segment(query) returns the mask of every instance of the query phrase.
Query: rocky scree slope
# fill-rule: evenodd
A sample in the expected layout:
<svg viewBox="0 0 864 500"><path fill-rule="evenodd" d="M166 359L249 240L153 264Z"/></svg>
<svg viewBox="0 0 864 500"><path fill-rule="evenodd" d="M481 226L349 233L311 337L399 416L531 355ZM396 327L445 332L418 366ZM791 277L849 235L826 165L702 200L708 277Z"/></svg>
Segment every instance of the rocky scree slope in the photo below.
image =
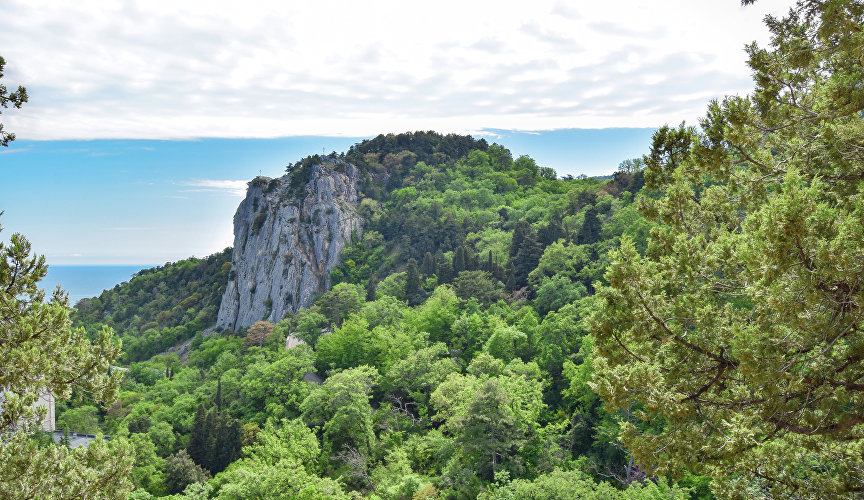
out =
<svg viewBox="0 0 864 500"><path fill-rule="evenodd" d="M240 204L234 218L234 242L231 271L218 313L217 328L234 330L251 325L258 320L277 321L288 312L311 306L315 298L330 288L330 271L339 264L341 252L355 238L362 236L362 218L357 214L359 170L353 165L337 159L328 158L318 165L309 165L277 179L259 177L250 182L246 197Z"/></svg>

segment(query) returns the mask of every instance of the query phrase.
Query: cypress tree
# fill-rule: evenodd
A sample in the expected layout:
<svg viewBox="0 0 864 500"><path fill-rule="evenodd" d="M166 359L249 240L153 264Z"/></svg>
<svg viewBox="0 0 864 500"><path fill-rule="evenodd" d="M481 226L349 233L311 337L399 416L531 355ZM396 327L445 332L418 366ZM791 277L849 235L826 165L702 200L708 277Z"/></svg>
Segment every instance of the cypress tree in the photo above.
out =
<svg viewBox="0 0 864 500"><path fill-rule="evenodd" d="M465 247L464 251L465 259L465 270L470 271L479 270L479 261L477 256L471 248Z"/></svg>
<svg viewBox="0 0 864 500"><path fill-rule="evenodd" d="M435 262L431 252L426 252L424 256L421 268L421 272L424 276L429 277L433 276L435 273Z"/></svg>
<svg viewBox="0 0 864 500"><path fill-rule="evenodd" d="M548 224L541 229L538 236L541 243L544 247L549 245L566 235L562 224L561 217L554 215L550 217Z"/></svg>
<svg viewBox="0 0 864 500"><path fill-rule="evenodd" d="M200 465L204 465L204 459L208 437L207 426L206 428L207 413L204 405L200 403L195 413L189 444L186 449L189 455L194 461Z"/></svg>
<svg viewBox="0 0 864 500"><path fill-rule="evenodd" d="M512 237L510 251L510 260L508 261L507 280L507 285L509 290L514 290L526 286L528 275L531 271L535 269L542 254L542 249L540 244L537 240L537 236L533 229L527 221L518 221Z"/></svg>
<svg viewBox="0 0 864 500"><path fill-rule="evenodd" d="M465 251L464 247L460 245L460 246L456 248L453 258L453 268L454 274L458 275L462 271L466 270Z"/></svg>
<svg viewBox="0 0 864 500"><path fill-rule="evenodd" d="M224 412L212 409L208 415L208 421L212 416L212 426L207 450L209 457L207 468L215 475L222 471L232 462L239 458L242 445L242 426L240 422Z"/></svg>
<svg viewBox="0 0 864 500"><path fill-rule="evenodd" d="M215 397L215 403L217 410L221 411L222 407L222 398L221 379L221 375L217 380L217 389Z"/></svg>
<svg viewBox="0 0 864 500"><path fill-rule="evenodd" d="M414 259L410 259L408 264L405 287L405 295L408 302L412 305L422 302L425 297L421 297L422 293L419 272L416 261Z"/></svg>
<svg viewBox="0 0 864 500"><path fill-rule="evenodd" d="M212 472L215 464L215 456L214 451L220 430L218 427L219 422L218 413L212 407L207 413L204 425L205 430L203 451L200 465Z"/></svg>
<svg viewBox="0 0 864 500"><path fill-rule="evenodd" d="M240 458L242 446L243 434L242 425L240 421L231 417L223 412L222 438L219 442L219 446L218 457L219 457L218 466L220 472L226 468L234 461Z"/></svg>
<svg viewBox="0 0 864 500"><path fill-rule="evenodd" d="M577 234L576 243L579 244L591 244L601 240L601 224L597 216L596 208L592 207L586 210L583 224L582 226Z"/></svg>
<svg viewBox="0 0 864 500"><path fill-rule="evenodd" d="M64 425L62 438L60 442L61 445L66 447L67 449L71 449L71 445L68 426Z"/></svg>
<svg viewBox="0 0 864 500"><path fill-rule="evenodd" d="M436 258L436 268L439 284L451 283L455 277L455 273L452 265L449 259L438 251Z"/></svg>
<svg viewBox="0 0 864 500"><path fill-rule="evenodd" d="M377 278L373 275L368 278L365 289L366 295L366 301L374 301L377 288Z"/></svg>

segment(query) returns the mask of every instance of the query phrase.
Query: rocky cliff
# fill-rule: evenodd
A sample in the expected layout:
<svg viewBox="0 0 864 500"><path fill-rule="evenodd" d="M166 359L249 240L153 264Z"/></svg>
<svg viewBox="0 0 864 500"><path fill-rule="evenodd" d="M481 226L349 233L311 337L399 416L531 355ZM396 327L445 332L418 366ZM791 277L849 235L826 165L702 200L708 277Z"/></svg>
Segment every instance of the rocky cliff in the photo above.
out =
<svg viewBox="0 0 864 500"><path fill-rule="evenodd" d="M352 165L338 160L326 159L323 164L306 166L278 179L260 177L250 182L246 197L240 204L234 218L234 243L231 274L218 312L217 327L234 330L252 325L257 320L279 321L287 312L311 305L315 297L330 289L330 271L338 264L343 248L351 243L352 233L359 238L362 230L361 219L357 213L359 171Z"/></svg>

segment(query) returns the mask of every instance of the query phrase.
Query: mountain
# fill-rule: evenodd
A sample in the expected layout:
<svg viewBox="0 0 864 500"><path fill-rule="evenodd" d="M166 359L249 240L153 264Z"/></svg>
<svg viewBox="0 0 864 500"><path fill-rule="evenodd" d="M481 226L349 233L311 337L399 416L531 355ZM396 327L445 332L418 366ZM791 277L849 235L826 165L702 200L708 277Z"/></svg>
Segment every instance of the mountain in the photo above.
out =
<svg viewBox="0 0 864 500"><path fill-rule="evenodd" d="M140 361L188 339L204 329L213 325L216 319L220 301L230 270L231 249L226 249L203 259L191 258L140 271L127 282L121 283L95 297L83 299L76 304L73 319L74 325L85 327L89 334L95 338L103 325L111 326L123 342L124 361Z"/></svg>
<svg viewBox="0 0 864 500"><path fill-rule="evenodd" d="M279 497L290 483L332 499L366 491L370 484L351 478L347 463L368 464L380 498L475 498L505 470L513 479L543 482L554 468L568 471L561 481L592 489L595 479L571 469L575 460L585 460L594 471L628 472L628 456L610 444L607 429L617 429L620 416L607 413L589 385L592 349L584 320L596 307L595 284L602 283L610 252L626 234L644 253L649 226L636 209L635 194L650 197L638 163L615 173L610 179L561 178L526 155L514 159L505 147L469 137L423 132L380 136L356 145L343 154L313 155L290 164L281 178L253 178L234 218L235 246L204 260L191 259L140 272L132 280L78 305L77 322L94 333L105 323L120 332L128 368L119 403L95 417L110 436L130 436L142 457L131 473L137 489L157 496L182 490L171 477L200 465L216 476L208 483L217 498ZM295 450L310 452L300 463L317 464L301 471L291 459L265 470L254 447L303 442ZM58 406L58 421L67 422L98 410L75 402ZM244 458L227 467L245 442ZM158 354L181 342L187 350ZM653 482L648 488L683 492ZM497 435L491 442L475 436Z"/></svg>
<svg viewBox="0 0 864 500"><path fill-rule="evenodd" d="M292 313L303 307L310 307L314 299L330 289L330 273L339 263L343 249L362 236L362 221L357 212L359 168L342 160L324 157L319 163L303 166L280 178L259 177L250 182L246 197L240 204L234 218L234 246L231 269L218 314L217 328L236 330L262 320L276 322L288 313Z"/></svg>

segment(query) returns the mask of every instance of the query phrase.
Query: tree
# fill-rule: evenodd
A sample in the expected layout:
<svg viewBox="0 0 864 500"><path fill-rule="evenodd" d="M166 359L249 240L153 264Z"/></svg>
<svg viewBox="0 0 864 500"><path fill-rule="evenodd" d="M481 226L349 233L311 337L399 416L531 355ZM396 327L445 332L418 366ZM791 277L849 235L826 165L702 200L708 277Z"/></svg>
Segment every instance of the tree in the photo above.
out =
<svg viewBox="0 0 864 500"><path fill-rule="evenodd" d="M338 326L347 315L359 309L365 299L365 290L358 285L353 285L345 283L340 283L324 294L316 301L321 313L330 321Z"/></svg>
<svg viewBox="0 0 864 500"><path fill-rule="evenodd" d="M239 420L233 418L225 411L212 410L215 414L215 424L211 431L208 442L211 460L209 466L209 470L215 474L222 471L231 463L239 458L242 446L243 437L242 424Z"/></svg>
<svg viewBox="0 0 864 500"><path fill-rule="evenodd" d="M295 417L299 415L299 405L308 394L310 385L303 380L304 374L314 371L312 364L312 353L308 346L301 345L281 353L278 359L271 363L257 363L250 366L240 382L240 392L246 415L251 415L252 419L263 424L269 418Z"/></svg>
<svg viewBox="0 0 864 500"><path fill-rule="evenodd" d="M535 269L543 252L537 237L536 233L527 221L521 220L517 224L514 230L509 251L509 260L507 264L508 270L508 282L512 281L511 289L516 289L521 288L527 285L527 279L530 272Z"/></svg>
<svg viewBox="0 0 864 500"><path fill-rule="evenodd" d="M440 284L446 284L452 282L455 276L455 271L451 262L446 256L439 252L436 255L435 261L436 271Z"/></svg>
<svg viewBox="0 0 864 500"><path fill-rule="evenodd" d="M431 252L426 252L423 259L421 267L421 271L422 275L428 278L434 275L436 271L435 260Z"/></svg>
<svg viewBox="0 0 864 500"><path fill-rule="evenodd" d="M472 298L476 298L479 302L485 306L504 298L505 294L503 284L496 280L487 271L461 271L454 282L454 286L457 296L465 300Z"/></svg>
<svg viewBox="0 0 864 500"><path fill-rule="evenodd" d="M538 313L544 316L550 311L557 310L566 305L588 294L585 287L581 282L574 282L565 276L557 275L551 278L543 277L537 289L534 305Z"/></svg>
<svg viewBox="0 0 864 500"><path fill-rule="evenodd" d="M75 432L92 434L98 432L98 409L94 406L90 405L86 405L78 408L73 408L66 411L57 419L57 427L65 427Z"/></svg>
<svg viewBox="0 0 864 500"><path fill-rule="evenodd" d="M68 296L59 289L55 290L50 301L45 301L45 294L37 285L47 272L44 256L31 256L31 245L21 234L12 234L9 246L0 241L0 385L3 389L0 413L0 473L0 496L5 498L34 497L68 498L72 496L103 496L109 498L124 498L132 486L128 478L132 463L132 451L127 441L118 438L107 443L97 440L86 448L72 450L56 447L41 448L28 438L44 415L46 408L34 406L40 395L50 393L59 399L68 399L74 391L106 407L115 401L121 373L108 374L110 363L120 353L109 328L103 328L92 343L83 329L70 329Z"/></svg>
<svg viewBox="0 0 864 500"><path fill-rule="evenodd" d="M322 333L322 329L328 326L328 321L325 316L311 309L301 309L295 318L296 326L292 334L305 342L309 345L314 347Z"/></svg>
<svg viewBox="0 0 864 500"><path fill-rule="evenodd" d="M597 216L597 212L596 208L592 206L585 211L583 223L576 237L576 244L591 244L601 240L601 224Z"/></svg>
<svg viewBox="0 0 864 500"><path fill-rule="evenodd" d="M329 478L319 478L316 473L321 449L317 439L313 432L300 420L270 420L258 435L257 443L243 448L245 457L231 464L226 470L215 477L212 482L218 490L218 499L273 498L312 498L347 499L338 482Z"/></svg>
<svg viewBox="0 0 864 500"><path fill-rule="evenodd" d="M131 472L132 479L135 485L136 489L145 489L150 493L154 495L165 495L164 472L165 459L160 457L156 453L156 448L146 434L138 434L129 437L134 449L134 466Z"/></svg>
<svg viewBox="0 0 864 500"><path fill-rule="evenodd" d="M176 438L173 431L173 428L169 422L161 421L151 427L148 431L148 435L155 448L158 455L164 457L168 456L175 448L175 444Z"/></svg>
<svg viewBox="0 0 864 500"><path fill-rule="evenodd" d="M750 486L776 497L848 497L864 490L864 436L864 365L862 358L864 339L864 224L864 130L863 3L845 0L801 0L785 18L765 18L772 35L771 48L746 47L756 86L752 95L711 102L699 129L663 127L655 134L650 154L645 157L647 187L661 191L659 200L643 199L643 212L656 226L644 258L625 236L606 274L610 286L600 288L601 306L591 321L597 343L595 390L609 403L621 409L635 401L644 406L644 418L664 427L661 432L643 433L626 423L621 436L642 466L655 473L674 473L684 468L714 477L715 493L733 496Z"/></svg>
<svg viewBox="0 0 864 500"><path fill-rule="evenodd" d="M454 273L458 274L466 269L465 250L463 246L459 245L454 252L453 259L453 269Z"/></svg>
<svg viewBox="0 0 864 500"><path fill-rule="evenodd" d="M206 425L207 419L207 412L204 404L199 404L195 413L189 443L187 447L188 454L197 464L203 464L205 460L208 433Z"/></svg>
<svg viewBox="0 0 864 500"><path fill-rule="evenodd" d="M169 493L182 493L188 485L195 483L201 483L205 482L210 478L210 474L191 459L185 450L180 450L178 453L167 458L165 463L166 471L165 483Z"/></svg>
<svg viewBox="0 0 864 500"><path fill-rule="evenodd" d="M301 405L302 417L307 424L322 427L326 452L338 452L346 446L350 446L367 455L374 441L374 431L372 417L373 412L369 402L372 388L377 385L380 377L376 369L365 365L339 372L329 377L321 386L315 387Z"/></svg>
<svg viewBox="0 0 864 500"><path fill-rule="evenodd" d="M417 350L392 365L387 372L387 378L395 397L408 396L413 402L417 413L421 419L429 412L427 408L429 396L434 390L446 377L450 373L457 371L456 361L448 357L449 353L445 344L440 342L427 347Z"/></svg>
<svg viewBox="0 0 864 500"><path fill-rule="evenodd" d="M382 281L377 284L376 292L376 298L379 299L383 297L388 296L401 300L405 300L406 298L405 288L407 275L407 272L400 272L396 273L393 273L385 277Z"/></svg>
<svg viewBox="0 0 864 500"><path fill-rule="evenodd" d="M258 321L248 328L244 343L247 346L252 346L256 345L263 348L264 341L273 331L274 327L273 323L265 321Z"/></svg>
<svg viewBox="0 0 864 500"><path fill-rule="evenodd" d="M643 484L636 484L622 491L605 482L596 482L584 472L577 470L572 471L554 470L533 480L518 479L495 490L481 493L477 498L481 500L489 500L521 498L530 498L536 500L555 500L563 498L576 498L584 500L634 500L663 498L673 500L688 500L692 498L689 489L669 485L663 478L657 482L647 481Z"/></svg>
<svg viewBox="0 0 864 500"><path fill-rule="evenodd" d="M421 287L420 278L417 262L413 259L408 260L405 282L405 293L406 299L410 305L415 305L421 303L425 298L425 294Z"/></svg>
<svg viewBox="0 0 864 500"><path fill-rule="evenodd" d="M8 108L10 104L16 109L20 109L22 105L28 101L27 91L23 86L19 86L17 90L10 93L5 85L0 84L0 105L3 108ZM8 147L8 143L15 140L15 134L5 132L2 123L0 123L0 146ZM4 76L3 71L6 63L4 58L0 56L0 80Z"/></svg>

